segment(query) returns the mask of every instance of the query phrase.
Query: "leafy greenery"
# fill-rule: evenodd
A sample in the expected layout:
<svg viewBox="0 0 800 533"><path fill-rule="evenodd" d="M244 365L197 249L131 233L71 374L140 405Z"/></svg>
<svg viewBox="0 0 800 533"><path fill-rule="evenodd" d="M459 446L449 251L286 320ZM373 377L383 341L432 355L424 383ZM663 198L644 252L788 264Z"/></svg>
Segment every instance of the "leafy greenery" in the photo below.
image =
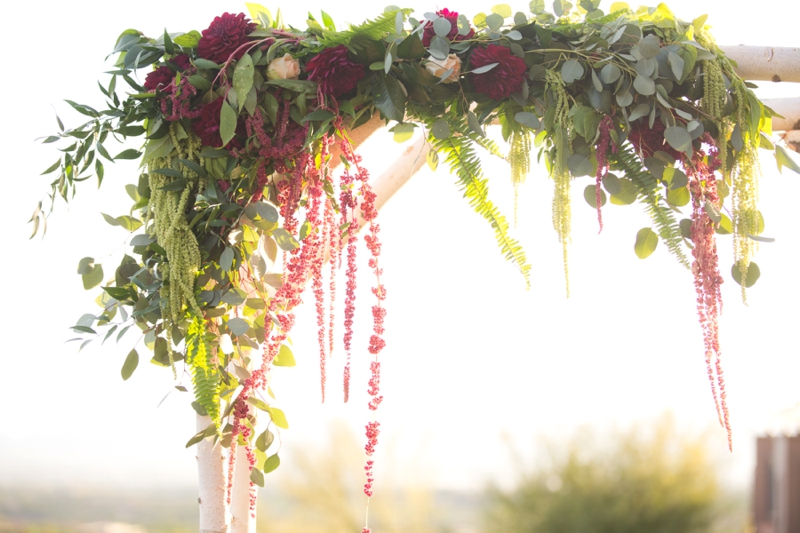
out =
<svg viewBox="0 0 800 533"><path fill-rule="evenodd" d="M646 205L646 210L653 222L660 238L664 241L669 250L685 268L691 267L683 249L683 237L678 223L672 211L660 191L660 185L656 178L648 171L642 168L641 162L635 155L630 145L626 145L619 149L618 154L611 156L612 168L623 171L626 177L632 181L638 190L639 199Z"/></svg>

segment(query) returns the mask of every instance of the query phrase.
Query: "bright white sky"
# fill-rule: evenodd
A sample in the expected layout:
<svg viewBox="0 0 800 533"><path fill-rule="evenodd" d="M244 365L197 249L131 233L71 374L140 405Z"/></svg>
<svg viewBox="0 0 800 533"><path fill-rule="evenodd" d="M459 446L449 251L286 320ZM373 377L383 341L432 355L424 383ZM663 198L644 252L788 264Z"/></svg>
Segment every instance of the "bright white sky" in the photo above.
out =
<svg viewBox="0 0 800 533"><path fill-rule="evenodd" d="M692 277L661 247L644 262L632 253L636 230L650 223L638 205L604 209L605 229L598 237L595 214L581 198L587 179L574 182L574 228L570 262L572 298L565 300L560 247L550 222L551 185L543 168L537 167L521 192L518 234L533 265L534 286L527 293L516 269L502 259L488 226L462 199L444 165L437 173L421 172L381 212L385 283L389 292L381 419L384 430L377 463L391 466L407 482L431 483L441 487L479 488L488 478L509 483L519 466L510 462L506 437L530 461L536 435L559 436L586 422L602 428L653 418L665 410L674 410L681 427L703 428L716 422L705 371L700 330L696 320ZM156 405L172 386L170 372L144 362L127 383L118 374L132 340L77 352L69 327L84 313L94 311L95 291L85 292L75 271L80 257L112 254L126 238L123 230L106 225L98 211L120 216L128 206L122 186L137 176L135 165L109 165L101 192L87 182L70 208L58 201L45 239L27 240L31 228L25 224L50 180L36 176L57 158L52 145L43 147L33 141L56 130L53 106L69 127L81 120L62 99L102 106L96 79L106 80L103 61L121 30L134 27L154 36L163 31L202 30L220 12L245 10L241 2L180 2L143 0L130 7L103 1L47 2L7 23L6 43L13 43L3 86L6 189L11 199L0 215L8 238L2 266L6 295L6 347L0 358L0 481L7 483L74 483L76 477L96 483L194 483L194 454L182 447L195 430L189 395L172 394L157 410ZM800 195L800 175L778 174L771 156L765 152L761 188L767 234L778 242L763 246L757 258L763 277L749 293L749 308L741 303L738 286L729 279L731 239L720 238L726 308L722 323L724 365L735 436L733 457L726 452L724 431L714 431L719 456L734 469L740 486L749 482L754 438L774 414L799 403L800 359L796 333L800 295L800 234L797 230L796 202ZM298 367L275 371L274 388L293 428L284 433L286 455L304 443L325 440L328 421L342 417L360 433L368 416L366 391L370 299L362 294L352 403L342 407L339 392L340 352L329 369L329 403L319 406L314 318L311 307L301 310L294 338ZM761 15L752 8L731 9L731 2L675 0L668 5L684 20L708 13L720 44L795 46L798 8L786 0L771 3ZM285 21L302 27L306 11L327 10L340 25L377 15L383 6L370 2L335 3L310 0L285 4ZM365 148L366 165L376 177L402 148L380 132ZM510 217L513 197L506 166L486 164L495 200ZM463 0L449 4L414 5L421 12L446 7L472 16L492 5ZM800 95L786 84L761 97ZM361 288L372 282L362 267Z"/></svg>

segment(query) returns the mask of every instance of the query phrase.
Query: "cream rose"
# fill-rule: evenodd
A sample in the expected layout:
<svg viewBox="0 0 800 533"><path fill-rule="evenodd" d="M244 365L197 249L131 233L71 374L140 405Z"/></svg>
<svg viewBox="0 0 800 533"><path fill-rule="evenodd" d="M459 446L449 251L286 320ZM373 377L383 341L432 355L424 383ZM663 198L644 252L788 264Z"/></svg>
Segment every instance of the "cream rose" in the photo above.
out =
<svg viewBox="0 0 800 533"><path fill-rule="evenodd" d="M451 69L453 69L451 74L442 83L448 83L457 82L460 75L461 59L454 54L449 54L447 58L443 60L438 60L434 58L429 58L425 68L433 75L440 78L446 72Z"/></svg>
<svg viewBox="0 0 800 533"><path fill-rule="evenodd" d="M300 65L297 59L293 58L291 54L287 53L283 57L274 59L268 66L267 72L267 76L269 80L280 79L296 79L300 73Z"/></svg>

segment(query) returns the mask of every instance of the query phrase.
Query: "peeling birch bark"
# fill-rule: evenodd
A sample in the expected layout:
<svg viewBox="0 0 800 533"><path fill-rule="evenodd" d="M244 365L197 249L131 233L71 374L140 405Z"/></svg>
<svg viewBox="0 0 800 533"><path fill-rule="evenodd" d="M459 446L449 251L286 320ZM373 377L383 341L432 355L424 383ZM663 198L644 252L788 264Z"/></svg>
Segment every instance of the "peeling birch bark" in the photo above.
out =
<svg viewBox="0 0 800 533"><path fill-rule="evenodd" d="M226 470L223 449L218 440L215 445L213 438L205 438L196 445L196 457L197 461L199 494L198 500L199 508L199 533L229 533L229 514L226 503ZM197 415L196 420L197 432L202 431L212 423L210 417Z"/></svg>
<svg viewBox="0 0 800 533"><path fill-rule="evenodd" d="M744 79L753 81L792 82L800 82L800 48L786 47L751 46L741 45L737 46L719 46L727 57L736 61L738 65L736 71Z"/></svg>

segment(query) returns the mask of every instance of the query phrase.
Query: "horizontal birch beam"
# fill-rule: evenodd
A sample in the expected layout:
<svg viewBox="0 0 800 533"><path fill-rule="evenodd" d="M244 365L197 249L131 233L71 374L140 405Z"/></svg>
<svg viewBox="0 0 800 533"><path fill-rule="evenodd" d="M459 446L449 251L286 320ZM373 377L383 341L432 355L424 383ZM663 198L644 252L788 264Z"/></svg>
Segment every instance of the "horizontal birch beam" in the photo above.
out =
<svg viewBox="0 0 800 533"><path fill-rule="evenodd" d="M764 104L769 107L784 118L773 118L773 131L785 131L800 130L800 97L795 98L764 99Z"/></svg>
<svg viewBox="0 0 800 533"><path fill-rule="evenodd" d="M790 47L778 47L737 45L739 46L719 46L728 58L733 59L738 65L736 71L744 79L753 81L790 82L800 82L800 48Z"/></svg>

